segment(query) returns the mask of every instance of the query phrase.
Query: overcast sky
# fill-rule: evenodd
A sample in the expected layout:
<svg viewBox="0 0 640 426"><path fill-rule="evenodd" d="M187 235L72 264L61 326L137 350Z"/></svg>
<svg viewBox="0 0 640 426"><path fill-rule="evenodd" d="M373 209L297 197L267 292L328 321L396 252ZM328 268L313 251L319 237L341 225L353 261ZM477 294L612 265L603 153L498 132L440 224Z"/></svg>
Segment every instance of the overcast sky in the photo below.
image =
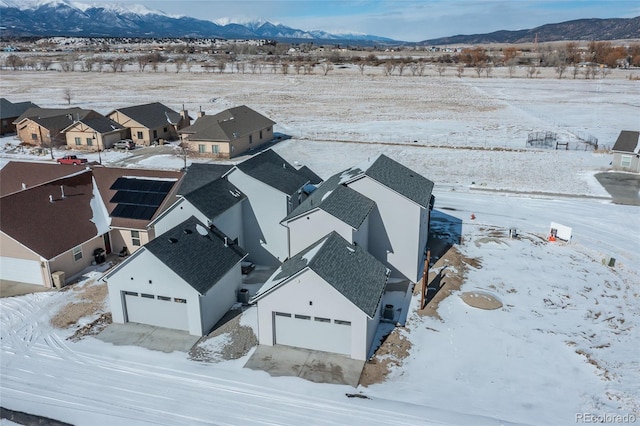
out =
<svg viewBox="0 0 640 426"><path fill-rule="evenodd" d="M322 30L330 32L358 32L407 41L415 41L462 34L474 34L505 30L527 29L546 24L584 18L628 18L640 15L640 1L636 0L418 0L239 0L232 1L216 0L179 1L171 0L140 1L136 0L111 2L121 5L141 4L152 10L159 10L172 15L185 15L216 22L244 22L261 18L269 21L304 30ZM82 3L94 3L89 0Z"/></svg>

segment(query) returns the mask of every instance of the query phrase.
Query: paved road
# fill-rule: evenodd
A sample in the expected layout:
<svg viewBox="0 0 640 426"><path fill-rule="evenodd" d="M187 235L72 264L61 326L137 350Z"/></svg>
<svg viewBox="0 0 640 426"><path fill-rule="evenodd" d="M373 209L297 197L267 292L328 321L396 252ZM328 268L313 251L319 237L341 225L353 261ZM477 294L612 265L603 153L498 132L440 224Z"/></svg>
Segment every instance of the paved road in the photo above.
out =
<svg viewBox="0 0 640 426"><path fill-rule="evenodd" d="M614 203L618 204L635 205L640 205L640 175L628 173L607 172L601 173L595 175L596 178L609 194L611 194Z"/></svg>

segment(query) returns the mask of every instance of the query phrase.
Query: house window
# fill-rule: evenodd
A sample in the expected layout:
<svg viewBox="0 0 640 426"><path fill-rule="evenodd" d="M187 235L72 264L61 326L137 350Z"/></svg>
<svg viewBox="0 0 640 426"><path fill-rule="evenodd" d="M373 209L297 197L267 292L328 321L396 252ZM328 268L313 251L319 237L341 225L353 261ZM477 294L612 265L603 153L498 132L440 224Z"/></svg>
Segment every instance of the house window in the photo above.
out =
<svg viewBox="0 0 640 426"><path fill-rule="evenodd" d="M155 296L150 294L141 293L141 297L144 298L156 299L155 298Z"/></svg>
<svg viewBox="0 0 640 426"><path fill-rule="evenodd" d="M198 150L200 154L202 154L206 153L206 145L204 144L199 144L198 146Z"/></svg>
<svg viewBox="0 0 640 426"><path fill-rule="evenodd" d="M131 233L131 237L132 245L135 246L140 246L141 244L140 235L139 231L135 230L132 230Z"/></svg>
<svg viewBox="0 0 640 426"><path fill-rule="evenodd" d="M631 165L632 156L628 155L622 155L621 157L621 161L620 163L621 167L630 167Z"/></svg>
<svg viewBox="0 0 640 426"><path fill-rule="evenodd" d="M154 140L155 139L157 138L157 130L154 130L153 133Z"/></svg>
<svg viewBox="0 0 640 426"><path fill-rule="evenodd" d="M249 144L252 144L253 140L253 136L251 135L249 135Z"/></svg>
<svg viewBox="0 0 640 426"><path fill-rule="evenodd" d="M275 313L276 316L289 317L290 319L291 315L290 313L275 312Z"/></svg>
<svg viewBox="0 0 640 426"><path fill-rule="evenodd" d="M81 139L82 138L78 137L73 138L75 139L75 145L79 146L80 144L81 146Z"/></svg>
<svg viewBox="0 0 640 426"><path fill-rule="evenodd" d="M124 294L127 295L132 296L136 296L137 298L138 294L137 292L125 291L124 290Z"/></svg>
<svg viewBox="0 0 640 426"><path fill-rule="evenodd" d="M187 303L186 299L176 298L174 298L174 300L176 303L180 303L185 304Z"/></svg>
<svg viewBox="0 0 640 426"><path fill-rule="evenodd" d="M310 320L311 318L310 316L304 315L300 315L296 314L295 317L297 319Z"/></svg>
<svg viewBox="0 0 640 426"><path fill-rule="evenodd" d="M338 320L334 320L334 323L338 325L345 325L350 326L351 324L351 322L349 321Z"/></svg>
<svg viewBox="0 0 640 426"><path fill-rule="evenodd" d="M93 139L91 138L86 138L87 146L89 146L89 147L93 145Z"/></svg>
<svg viewBox="0 0 640 426"><path fill-rule="evenodd" d="M143 133L142 131L138 131L137 134L137 139L143 139Z"/></svg>
<svg viewBox="0 0 640 426"><path fill-rule="evenodd" d="M79 245L78 247L73 248L73 253L74 261L79 261L83 256L82 249Z"/></svg>
<svg viewBox="0 0 640 426"><path fill-rule="evenodd" d="M212 145L212 153L214 154L218 154L219 152L219 146L217 145Z"/></svg>
<svg viewBox="0 0 640 426"><path fill-rule="evenodd" d="M260 141L263 137L263 132L261 129L259 133Z"/></svg>
<svg viewBox="0 0 640 426"><path fill-rule="evenodd" d="M36 133L32 133L31 136L32 140L36 141L37 139L38 141L38 137Z"/></svg>
<svg viewBox="0 0 640 426"><path fill-rule="evenodd" d="M167 133L167 127L164 127L163 130L164 133Z"/></svg>
<svg viewBox="0 0 640 426"><path fill-rule="evenodd" d="M157 299L163 301L171 301L171 298L170 297L162 296L157 296Z"/></svg>
<svg viewBox="0 0 640 426"><path fill-rule="evenodd" d="M330 323L331 321L330 319L326 318L318 317L314 317L315 321L319 322Z"/></svg>

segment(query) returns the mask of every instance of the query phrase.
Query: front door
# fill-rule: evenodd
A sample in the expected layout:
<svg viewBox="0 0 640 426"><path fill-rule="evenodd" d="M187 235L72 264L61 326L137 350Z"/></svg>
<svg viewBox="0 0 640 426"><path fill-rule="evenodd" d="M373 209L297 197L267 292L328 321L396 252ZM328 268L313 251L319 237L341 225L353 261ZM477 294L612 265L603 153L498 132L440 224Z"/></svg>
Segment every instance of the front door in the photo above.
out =
<svg viewBox="0 0 640 426"><path fill-rule="evenodd" d="M104 234L103 235L105 250L107 255L111 253L111 249L109 232L108 232Z"/></svg>

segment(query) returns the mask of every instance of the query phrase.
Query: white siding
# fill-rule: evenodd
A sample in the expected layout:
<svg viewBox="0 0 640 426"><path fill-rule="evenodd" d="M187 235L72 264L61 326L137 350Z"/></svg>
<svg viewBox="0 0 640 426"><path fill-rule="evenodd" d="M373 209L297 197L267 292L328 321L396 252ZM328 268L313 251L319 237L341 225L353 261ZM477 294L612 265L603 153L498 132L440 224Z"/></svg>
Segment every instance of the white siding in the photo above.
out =
<svg viewBox="0 0 640 426"><path fill-rule="evenodd" d="M212 220L213 224L225 234L232 239L238 239L238 245L244 248L244 238L242 218L243 218L243 204L248 202L246 199L236 204Z"/></svg>
<svg viewBox="0 0 640 426"><path fill-rule="evenodd" d="M353 235L352 239L353 243L360 246L369 252L369 216L367 216L363 222L358 230L353 230Z"/></svg>
<svg viewBox="0 0 640 426"><path fill-rule="evenodd" d="M202 314L202 327L203 333L208 333L211 329L222 317L237 301L237 291L242 283L242 275L240 267L240 263L238 263L213 286L204 296L200 298L200 307Z"/></svg>
<svg viewBox="0 0 640 426"><path fill-rule="evenodd" d="M421 264L423 256L424 247L418 247L422 240L426 241L426 236L421 236L422 233L427 233L427 229L421 230L421 222L424 218L419 205L372 179L366 176L349 184L349 186L376 202L376 208L370 213L369 224L369 252L391 270L393 275L402 275L413 281L419 281L419 272L422 268Z"/></svg>
<svg viewBox="0 0 640 426"><path fill-rule="evenodd" d="M169 211L164 214L153 226L156 238L184 221L193 215L199 220L206 225L207 223L207 218L197 209L190 203L184 199L180 199L173 205Z"/></svg>
<svg viewBox="0 0 640 426"><path fill-rule="evenodd" d="M3 255L0 259L0 279L4 280L13 281L31 284L43 285L42 267L39 261L7 257Z"/></svg>
<svg viewBox="0 0 640 426"><path fill-rule="evenodd" d="M353 243L353 228L331 215L320 209L316 209L305 214L288 222L290 247L290 257L293 256L333 231L335 231L350 243Z"/></svg>
<svg viewBox="0 0 640 426"><path fill-rule="evenodd" d="M189 331L188 310L188 304L178 303L173 300L161 300L154 296L154 298L142 297L140 293L131 294L127 294L123 292L122 297L125 305L126 321L152 325L160 327Z"/></svg>
<svg viewBox="0 0 640 426"><path fill-rule="evenodd" d="M337 324L333 320L326 318L327 321L320 321L316 318L308 316L302 316L293 314L273 312L274 332L274 338L275 344L291 346L321 351L351 355L351 325Z"/></svg>
<svg viewBox="0 0 640 426"><path fill-rule="evenodd" d="M200 316L200 309L199 294L190 286L149 252L143 248L131 257L128 263L108 277L109 298L112 310L113 322L122 323L126 321L123 291L151 294L157 296L171 297L173 304L175 298L186 299L189 334L202 335L202 322ZM157 300L158 304L151 307L161 310L162 306ZM154 317L150 312L149 316Z"/></svg>
<svg viewBox="0 0 640 426"><path fill-rule="evenodd" d="M280 221L288 214L287 209L288 197L283 193L247 175L240 170L236 169L228 175L228 180L247 196L248 201L243 208L244 236L244 248L249 254L248 259L258 264L277 266L288 257L288 243L287 228L281 225Z"/></svg>
<svg viewBox="0 0 640 426"><path fill-rule="evenodd" d="M342 320L351 322L351 358L365 360L369 346L367 328L367 315L357 307L315 273L309 269L292 278L286 283L258 301L258 318L259 340L260 344L272 346L274 342L274 317L273 312L280 312L326 318ZM317 339L331 339L332 335L311 335ZM307 330L306 335L297 337L302 343L309 334ZM296 336L283 338L290 343Z"/></svg>

